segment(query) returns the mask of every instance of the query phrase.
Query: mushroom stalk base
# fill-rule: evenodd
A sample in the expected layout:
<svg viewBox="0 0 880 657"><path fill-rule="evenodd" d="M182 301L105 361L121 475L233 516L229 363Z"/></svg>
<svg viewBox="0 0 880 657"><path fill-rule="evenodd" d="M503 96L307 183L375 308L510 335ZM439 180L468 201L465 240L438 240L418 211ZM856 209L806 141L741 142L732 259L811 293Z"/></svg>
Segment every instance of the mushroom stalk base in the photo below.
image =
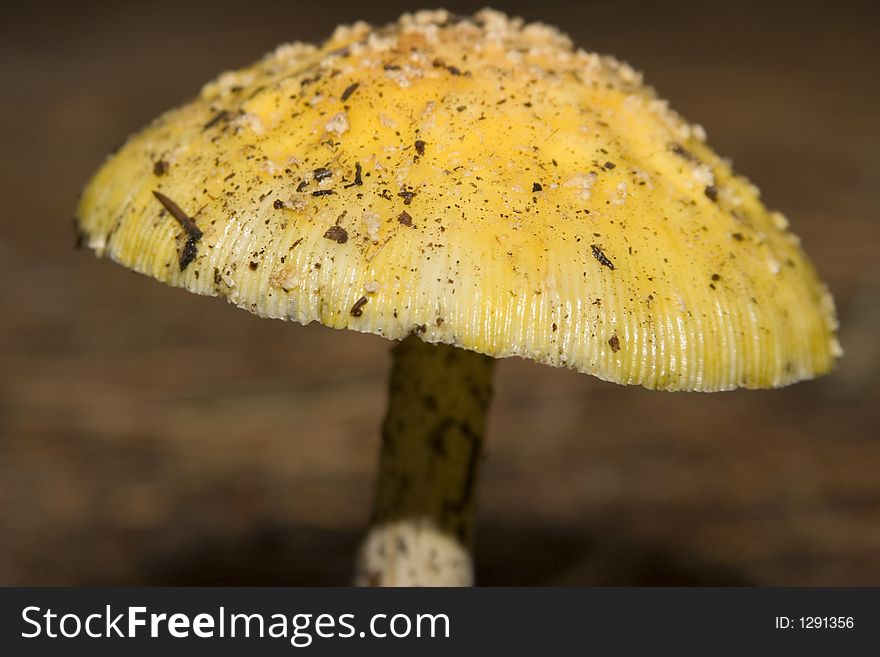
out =
<svg viewBox="0 0 880 657"><path fill-rule="evenodd" d="M378 482L371 528L362 546L358 559L355 584L365 586L466 586L474 584L471 550L475 508L475 490L479 463L482 453L487 410L490 400L494 359L447 345L432 345L410 336L394 347L388 412L382 427L382 442Z"/></svg>

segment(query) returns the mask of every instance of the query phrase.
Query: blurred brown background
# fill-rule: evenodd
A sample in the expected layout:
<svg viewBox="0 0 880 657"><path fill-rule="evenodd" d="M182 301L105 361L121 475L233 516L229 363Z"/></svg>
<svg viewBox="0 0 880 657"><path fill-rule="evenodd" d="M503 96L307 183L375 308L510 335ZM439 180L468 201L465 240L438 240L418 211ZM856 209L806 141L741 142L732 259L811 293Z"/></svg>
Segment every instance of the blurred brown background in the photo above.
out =
<svg viewBox="0 0 880 657"><path fill-rule="evenodd" d="M0 584L344 584L369 509L391 344L374 337L257 319L224 303L174 290L73 249L72 215L79 189L106 154L128 134L226 68L244 65L285 40L320 40L339 22L385 22L415 5L403 2L154 2L23 4L7 11L0 28L0 180L3 187L0 241ZM585 48L615 54L633 63L675 108L706 127L712 144L761 187L768 204L784 211L837 298L846 356L832 377L782 390L711 395L651 393L513 359L499 364L489 450L479 487L478 583L486 584L691 584L880 585L880 268L880 19L869 3L498 3L497 8L560 25ZM448 7L466 14L478 7L446 2Z"/></svg>

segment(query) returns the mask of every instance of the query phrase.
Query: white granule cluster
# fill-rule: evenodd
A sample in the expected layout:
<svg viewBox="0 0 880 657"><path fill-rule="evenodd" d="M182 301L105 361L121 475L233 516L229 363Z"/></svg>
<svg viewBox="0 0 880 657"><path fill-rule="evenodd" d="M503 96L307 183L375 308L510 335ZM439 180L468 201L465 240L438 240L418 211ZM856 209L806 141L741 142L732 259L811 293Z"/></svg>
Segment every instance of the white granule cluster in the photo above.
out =
<svg viewBox="0 0 880 657"><path fill-rule="evenodd" d="M349 127L346 112L337 112L326 124L324 129L328 132L332 132L341 135L348 131Z"/></svg>
<svg viewBox="0 0 880 657"><path fill-rule="evenodd" d="M374 52L385 52L393 49L397 47L398 41L396 36L392 35L383 36L375 32L371 32L368 38L367 43L369 49Z"/></svg>
<svg viewBox="0 0 880 657"><path fill-rule="evenodd" d="M406 13L401 16L400 21L401 25L405 28L416 26L423 26L435 24L442 24L447 22L449 18L449 12L444 9L430 10L427 9L418 11L413 14Z"/></svg>
<svg viewBox="0 0 880 657"><path fill-rule="evenodd" d="M777 211L774 211L769 214L774 225L778 230L782 231L786 231L789 227L789 223L786 217L781 213Z"/></svg>
<svg viewBox="0 0 880 657"><path fill-rule="evenodd" d="M365 224L368 238L374 243L378 243L380 238L380 218L378 214L372 211L366 210L363 215L363 220Z"/></svg>
<svg viewBox="0 0 880 657"><path fill-rule="evenodd" d="M363 21L358 21L351 25L338 25L331 36L330 42L342 42L355 41L361 38L370 32L371 26L367 23Z"/></svg>
<svg viewBox="0 0 880 657"><path fill-rule="evenodd" d="M250 85L253 81L254 77L254 73L250 72L243 73L238 71L228 71L223 73L215 79L204 85L201 91L202 97L210 98L217 97L223 98L234 92L235 89Z"/></svg>
<svg viewBox="0 0 880 657"><path fill-rule="evenodd" d="M396 83L399 87L404 89L410 87L413 81L417 80L423 76L422 68L415 66L406 65L399 69L391 69L385 71L385 75Z"/></svg>
<svg viewBox="0 0 880 657"><path fill-rule="evenodd" d="M266 158L261 165L261 169L265 171L270 175L276 175L282 171L281 167L279 167L273 160Z"/></svg>
<svg viewBox="0 0 880 657"><path fill-rule="evenodd" d="M264 126L260 117L252 113L246 112L235 118L232 124L235 128L245 128L251 130L256 135L260 135L264 134L265 130Z"/></svg>
<svg viewBox="0 0 880 657"><path fill-rule="evenodd" d="M693 167L692 175L698 184L704 187L711 186L715 184L714 174L710 166L704 163L701 163Z"/></svg>
<svg viewBox="0 0 880 657"><path fill-rule="evenodd" d="M270 284L281 289L291 290L297 288L299 283L298 277L290 266L285 266L273 271L273 272L270 278Z"/></svg>
<svg viewBox="0 0 880 657"><path fill-rule="evenodd" d="M577 190L578 197L584 200L589 200L591 196L591 189L597 178L597 174L594 172L590 172L585 174L579 174L573 177L564 183L564 186L574 188Z"/></svg>
<svg viewBox="0 0 880 657"><path fill-rule="evenodd" d="M644 183L648 190L653 190L654 188L652 180L648 173L642 170L638 169L634 169L633 172L634 176L639 179L639 181Z"/></svg>

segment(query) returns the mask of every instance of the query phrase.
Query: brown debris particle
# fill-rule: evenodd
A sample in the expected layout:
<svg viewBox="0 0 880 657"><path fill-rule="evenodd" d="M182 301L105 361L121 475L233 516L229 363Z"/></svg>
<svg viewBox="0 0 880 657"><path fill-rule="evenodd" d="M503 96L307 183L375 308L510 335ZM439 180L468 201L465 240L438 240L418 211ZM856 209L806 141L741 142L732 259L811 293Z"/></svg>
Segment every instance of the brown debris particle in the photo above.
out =
<svg viewBox="0 0 880 657"><path fill-rule="evenodd" d="M445 68L448 72L454 76L458 76L462 75L461 70L457 67L453 65L446 65L443 61L439 59L435 59L432 63L435 68Z"/></svg>
<svg viewBox="0 0 880 657"><path fill-rule="evenodd" d="M285 208L284 207L284 202L279 199L276 199L273 203L273 208L277 210Z"/></svg>
<svg viewBox="0 0 880 657"><path fill-rule="evenodd" d="M360 163L355 163L355 174L354 181L344 186L345 190L353 186L363 186L362 173L362 167Z"/></svg>
<svg viewBox="0 0 880 657"><path fill-rule="evenodd" d="M317 82L321 79L321 74L319 73L309 77L305 78L300 81L300 85L301 93L308 86L313 84Z"/></svg>
<svg viewBox="0 0 880 657"><path fill-rule="evenodd" d="M348 233L342 226L334 225L327 229L323 236L324 237L340 244L345 244L348 240Z"/></svg>
<svg viewBox="0 0 880 657"><path fill-rule="evenodd" d="M398 217L399 223L405 226L412 227L412 219L411 215L404 210Z"/></svg>
<svg viewBox="0 0 880 657"><path fill-rule="evenodd" d="M691 152L686 149L680 144L676 142L672 142L667 145L668 150L682 158L689 161L693 162L699 160Z"/></svg>
<svg viewBox="0 0 880 657"><path fill-rule="evenodd" d="M168 170L169 166L168 162L160 159L154 163L153 170L154 175L161 176L165 174Z"/></svg>
<svg viewBox="0 0 880 657"><path fill-rule="evenodd" d="M216 114L203 126L203 130L206 130L212 127L218 123L228 118L229 112L225 110L221 110Z"/></svg>
<svg viewBox="0 0 880 657"><path fill-rule="evenodd" d="M533 193L542 191L543 189L542 185L538 182L534 182L532 187L532 191Z"/></svg>
<svg viewBox="0 0 880 657"><path fill-rule="evenodd" d="M332 176L332 171L325 167L320 167L313 170L313 175L315 180L320 182L321 181Z"/></svg>
<svg viewBox="0 0 880 657"><path fill-rule="evenodd" d="M399 192L398 196L404 198L404 205L410 205L415 194L414 192L406 190Z"/></svg>
<svg viewBox="0 0 880 657"><path fill-rule="evenodd" d="M353 305L350 310L350 315L354 317L360 317L363 313L362 308L368 301L367 297L361 296Z"/></svg>
<svg viewBox="0 0 880 657"><path fill-rule="evenodd" d="M414 143L415 150L419 156L424 156L426 143L422 140L416 140Z"/></svg>
<svg viewBox="0 0 880 657"><path fill-rule="evenodd" d="M256 271L258 267L259 263L255 261L250 261L249 264L249 269L252 271Z"/></svg>
<svg viewBox="0 0 880 657"><path fill-rule="evenodd" d="M179 257L179 265L180 271L185 270L189 263L193 261L197 254L197 248L196 243L198 240L190 236L188 236Z"/></svg>
<svg viewBox="0 0 880 657"><path fill-rule="evenodd" d="M180 271L183 271L197 255L197 243L203 236L202 232L191 218L172 200L160 192L153 190L153 195L172 216L180 223L186 234L186 241L184 246L180 253L179 260Z"/></svg>
<svg viewBox="0 0 880 657"><path fill-rule="evenodd" d="M618 338L616 334L615 334L607 341L614 353L618 352L620 349L620 343Z"/></svg>
<svg viewBox="0 0 880 657"><path fill-rule="evenodd" d="M359 86L358 81L349 85L342 93L340 98L342 102L345 102L354 92Z"/></svg>
<svg viewBox="0 0 880 657"><path fill-rule="evenodd" d="M704 188L704 192L707 198L716 203L718 199L718 188L714 185L710 185Z"/></svg>
<svg viewBox="0 0 880 657"><path fill-rule="evenodd" d="M591 248L593 256L603 265L609 268L609 269L614 270L615 268L614 264L607 257L601 247L594 244L590 246Z"/></svg>
<svg viewBox="0 0 880 657"><path fill-rule="evenodd" d="M76 236L75 241L75 249L82 249L85 244L87 240L87 236L80 227L80 223L78 219L74 216L73 224Z"/></svg>

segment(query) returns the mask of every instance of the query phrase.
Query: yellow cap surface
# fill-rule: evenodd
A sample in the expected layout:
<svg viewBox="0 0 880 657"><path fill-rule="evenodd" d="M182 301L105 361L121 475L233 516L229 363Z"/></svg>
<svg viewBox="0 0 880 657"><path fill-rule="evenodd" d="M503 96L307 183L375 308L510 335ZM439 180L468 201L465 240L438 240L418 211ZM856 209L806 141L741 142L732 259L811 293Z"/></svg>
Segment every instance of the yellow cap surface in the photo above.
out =
<svg viewBox="0 0 880 657"><path fill-rule="evenodd" d="M462 20L440 11L405 15L395 24L377 30L363 24L340 28L323 46L283 45L254 66L225 74L205 86L197 99L160 117L109 158L84 191L76 217L88 246L135 270L199 294L218 295L258 315L363 331L399 340L413 332L428 342L445 342L498 357L517 355L552 365L569 367L612 381L670 390L714 390L779 386L829 371L838 352L833 302L781 215L765 209L754 186L737 175L704 143L703 130L682 120L625 64L576 49L554 28L522 22L488 10Z"/></svg>

